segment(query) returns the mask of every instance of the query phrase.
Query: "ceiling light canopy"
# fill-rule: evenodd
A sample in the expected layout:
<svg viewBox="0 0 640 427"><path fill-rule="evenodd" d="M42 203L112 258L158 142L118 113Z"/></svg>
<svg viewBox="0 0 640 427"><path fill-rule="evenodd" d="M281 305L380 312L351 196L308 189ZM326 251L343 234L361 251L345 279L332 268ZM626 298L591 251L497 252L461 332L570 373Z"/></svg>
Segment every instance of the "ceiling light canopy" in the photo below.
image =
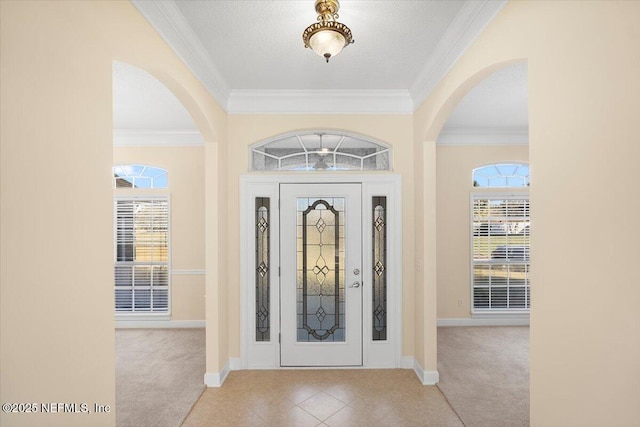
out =
<svg viewBox="0 0 640 427"><path fill-rule="evenodd" d="M317 54L325 58L327 63L331 57L340 53L343 48L354 42L352 38L351 30L345 25L337 21L339 17L338 12L340 6L338 0L315 0L315 9L318 14L317 18L318 22L307 27L302 34L305 48L310 48Z"/></svg>

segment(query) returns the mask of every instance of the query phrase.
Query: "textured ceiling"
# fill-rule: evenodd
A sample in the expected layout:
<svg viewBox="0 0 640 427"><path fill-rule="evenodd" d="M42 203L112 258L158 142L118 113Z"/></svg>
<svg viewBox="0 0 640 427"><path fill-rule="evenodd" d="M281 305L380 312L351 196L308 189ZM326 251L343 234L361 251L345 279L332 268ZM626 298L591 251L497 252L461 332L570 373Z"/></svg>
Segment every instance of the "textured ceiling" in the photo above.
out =
<svg viewBox="0 0 640 427"><path fill-rule="evenodd" d="M378 1L342 0L339 20L351 28L355 42L328 63L303 46L301 35L304 28L315 21L314 0L277 1L273 0L235 1L155 0L131 0L222 106L231 113L411 113L426 97L457 59L504 5L504 1L473 0L459 1ZM512 141L514 129L521 143L527 140L527 105L526 64L519 64L498 71L475 88L461 101L443 129L443 133L461 130L487 134L501 128L511 132L506 141ZM134 67L115 63L114 68L114 128L130 130L196 130L189 115L174 96L155 78ZM447 142L459 143L450 134Z"/></svg>
<svg viewBox="0 0 640 427"><path fill-rule="evenodd" d="M339 21L349 25L356 42L327 63L309 49L304 48L301 35L305 27L317 21L313 0L285 1L237 1L177 1L177 6L229 87L241 90L370 90L409 89L415 82L428 59L463 5L462 1L364 1L342 0Z"/></svg>
<svg viewBox="0 0 640 427"><path fill-rule="evenodd" d="M491 75L477 85L463 98L445 124L445 128L471 129L478 128L496 128L508 126L512 128L526 128L528 124L528 114L527 63L522 63L501 69Z"/></svg>
<svg viewBox="0 0 640 427"><path fill-rule="evenodd" d="M317 20L313 0L263 1L130 0L195 74L224 109L231 113L411 113L420 105L443 76L505 4L506 0L422 1L382 1L342 0L339 20L351 28L355 42L327 63L304 46L300 36L305 28Z"/></svg>
<svg viewBox="0 0 640 427"><path fill-rule="evenodd" d="M145 71L124 63L113 62L113 118L114 128L119 130L124 129L132 130L157 131L193 130L197 129L190 115L171 91L159 81Z"/></svg>

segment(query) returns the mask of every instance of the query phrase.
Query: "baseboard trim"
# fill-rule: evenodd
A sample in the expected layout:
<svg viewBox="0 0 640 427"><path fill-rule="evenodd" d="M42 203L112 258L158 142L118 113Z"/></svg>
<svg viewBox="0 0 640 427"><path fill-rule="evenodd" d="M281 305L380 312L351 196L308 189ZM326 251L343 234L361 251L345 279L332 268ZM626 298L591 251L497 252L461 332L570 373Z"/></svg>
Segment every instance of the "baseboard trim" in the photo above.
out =
<svg viewBox="0 0 640 427"><path fill-rule="evenodd" d="M439 371L427 371L423 370L423 369L418 361L414 359L413 368L420 381L424 385L436 385L439 381Z"/></svg>
<svg viewBox="0 0 640 427"><path fill-rule="evenodd" d="M208 372L204 374L204 382L207 387L221 387L226 379L230 371L229 364L227 362L220 372L216 372L212 373Z"/></svg>
<svg viewBox="0 0 640 427"><path fill-rule="evenodd" d="M243 370L241 358L230 358L229 361L229 367L231 371Z"/></svg>
<svg viewBox="0 0 640 427"><path fill-rule="evenodd" d="M445 318L437 320L437 327L475 326L528 326L530 322L529 316L520 316L518 317L487 317L465 318Z"/></svg>
<svg viewBox="0 0 640 427"><path fill-rule="evenodd" d="M402 368L405 369L413 369L414 365L414 361L415 361L413 356L403 356L402 359Z"/></svg>
<svg viewBox="0 0 640 427"><path fill-rule="evenodd" d="M115 320L115 329L146 329L161 328L165 329L180 328L206 328L206 321L202 320Z"/></svg>
<svg viewBox="0 0 640 427"><path fill-rule="evenodd" d="M423 385L436 385L439 381L439 372L437 371L424 371L424 374Z"/></svg>

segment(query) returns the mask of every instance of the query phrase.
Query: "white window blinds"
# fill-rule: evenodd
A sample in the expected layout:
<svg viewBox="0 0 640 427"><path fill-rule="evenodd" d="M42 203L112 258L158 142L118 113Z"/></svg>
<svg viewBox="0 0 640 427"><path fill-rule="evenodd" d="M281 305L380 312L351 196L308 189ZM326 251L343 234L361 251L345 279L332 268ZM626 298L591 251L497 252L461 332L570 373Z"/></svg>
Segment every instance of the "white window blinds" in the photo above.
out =
<svg viewBox="0 0 640 427"><path fill-rule="evenodd" d="M530 210L528 196L486 196L474 195L472 203L472 278L473 312L498 311L528 311L530 307L530 281L529 277L530 265L529 257L530 249Z"/></svg>
<svg viewBox="0 0 640 427"><path fill-rule="evenodd" d="M169 229L168 198L141 198L115 199L115 245L115 313L168 313L169 303L169 282L168 243Z"/></svg>

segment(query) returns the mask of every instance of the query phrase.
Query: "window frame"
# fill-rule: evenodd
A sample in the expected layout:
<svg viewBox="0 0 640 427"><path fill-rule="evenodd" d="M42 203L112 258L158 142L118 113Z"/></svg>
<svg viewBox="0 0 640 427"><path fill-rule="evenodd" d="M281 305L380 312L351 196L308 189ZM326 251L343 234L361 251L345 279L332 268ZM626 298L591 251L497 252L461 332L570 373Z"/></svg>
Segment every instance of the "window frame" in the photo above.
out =
<svg viewBox="0 0 640 427"><path fill-rule="evenodd" d="M157 166L147 164L135 163L120 163L112 166L112 172L113 188L117 190L145 190L143 191L165 190L169 189L168 170L167 169ZM140 166L142 169L138 175L116 175L116 168L135 168ZM135 181L143 178L148 179L150 183L150 187L135 187ZM120 187L116 184L119 178L128 182L127 177L131 178L131 187ZM144 173L148 169L160 171L162 172L156 176L145 176ZM160 178L165 176L166 184L158 186L154 185L156 179Z"/></svg>
<svg viewBox="0 0 640 427"><path fill-rule="evenodd" d="M300 172L304 173L323 172L334 173L393 172L393 150L390 144L359 134L334 130L324 130L311 130L294 132L282 134L260 141L249 146L248 153L248 171L254 173L274 172L279 173ZM312 135L338 137L342 138L336 147L326 152L321 151L306 145L303 139ZM260 149L287 139L295 138L300 146L300 150L281 156L274 155L260 151ZM339 151L342 143L347 137L369 144L377 149L375 152L362 156ZM317 156L323 157L332 156L334 166L326 169L309 167L311 160L310 156ZM270 158L278 162L278 168L262 169L255 168L254 154ZM364 160L387 154L387 164L386 168L375 169L365 168ZM346 157L360 160L360 168L335 168L335 164L338 157ZM304 155L306 167L299 166L295 167L282 166L282 161Z"/></svg>
<svg viewBox="0 0 640 427"><path fill-rule="evenodd" d="M114 195L113 204L113 257L114 279L112 284L114 300L113 305L115 319L118 321L123 320L170 320L172 311L172 272L171 261L172 255L171 228L171 199L165 188L160 191L157 189L143 189L143 192L134 188L118 188L118 194ZM167 271L167 310L162 312L126 311L117 311L115 305L115 292L116 288L115 279L115 268L117 265L117 235L118 231L117 204L120 201L157 201L166 201L167 205L167 259L166 263ZM159 265L155 263L151 265Z"/></svg>
<svg viewBox="0 0 640 427"><path fill-rule="evenodd" d="M524 190L529 188L530 184L530 166L528 162L518 161L505 161L498 163L492 163L479 166L472 169L472 174L471 178L472 182L472 187L475 189L481 189L484 191L494 189L520 189ZM487 180L499 178L500 177L504 177L506 185L503 186L491 185L488 180L488 185L475 185L479 182L476 178L480 171L491 167L495 168L499 175L489 176L485 175ZM527 167L527 175L519 175L517 174L507 175L500 173L500 167L506 167L504 166L515 167L515 171L517 171L522 167ZM509 185L509 179L521 178L524 185Z"/></svg>
<svg viewBox="0 0 640 427"><path fill-rule="evenodd" d="M529 316L531 308L531 279L530 275L531 269L531 262L530 255L526 262L514 262L504 259L502 263L494 262L477 262L474 258L474 202L477 200L489 199L487 200L527 200L529 207L528 223L530 227L531 208L528 187L513 187L508 189L511 191L505 191L505 187L494 188L482 187L484 191L480 192L471 192L470 196L469 211L469 261L470 269L469 274L470 310L472 318L498 316L502 317L515 316ZM474 266L483 264L510 265L526 265L527 291L529 298L528 308L476 308L475 301L475 283ZM529 255L530 253L530 230L529 232ZM521 189L521 191L513 191L516 189ZM498 191L490 191L494 189Z"/></svg>

